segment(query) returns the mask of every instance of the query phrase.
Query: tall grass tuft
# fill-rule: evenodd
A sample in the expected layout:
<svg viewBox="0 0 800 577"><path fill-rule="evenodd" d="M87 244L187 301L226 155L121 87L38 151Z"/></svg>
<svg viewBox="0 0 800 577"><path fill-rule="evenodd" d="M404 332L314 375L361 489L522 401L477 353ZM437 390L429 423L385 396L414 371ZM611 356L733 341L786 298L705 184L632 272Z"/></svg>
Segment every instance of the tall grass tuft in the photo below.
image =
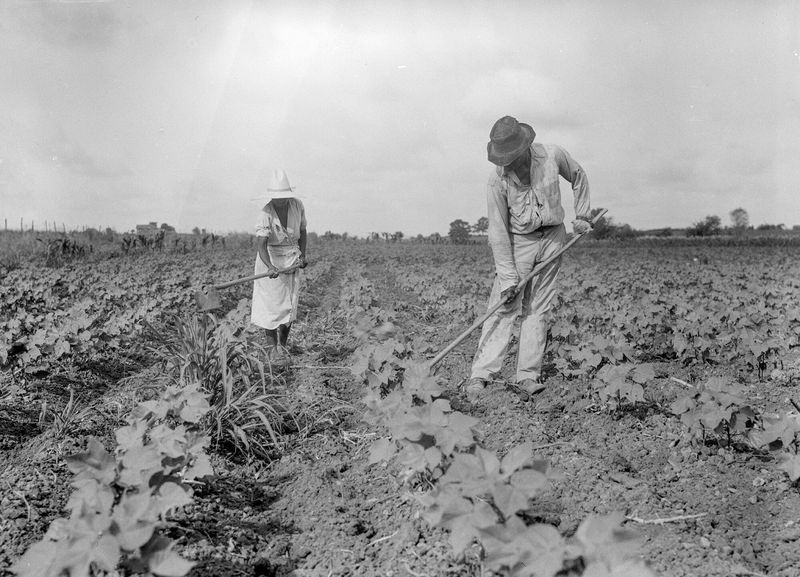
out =
<svg viewBox="0 0 800 577"><path fill-rule="evenodd" d="M42 404L39 417L39 426L44 429L46 428L50 430L55 438L62 438L68 434L74 433L75 429L91 415L95 411L90 407L79 407L74 395L74 389L71 385L69 388L69 399L64 408L59 411L49 409L45 400Z"/></svg>
<svg viewBox="0 0 800 577"><path fill-rule="evenodd" d="M236 335L224 320L220 321L211 313L181 318L175 317L161 331L152 326L147 329L157 346L149 346L164 362L168 372L176 382L184 384L198 382L207 394L211 407L205 423L207 431L217 448L228 449L248 460L254 458L270 459L283 452L285 445L285 431L297 432L301 429L299 419L288 407L285 395L279 391L284 384L282 377L259 359L267 359L266 350L246 334Z"/></svg>

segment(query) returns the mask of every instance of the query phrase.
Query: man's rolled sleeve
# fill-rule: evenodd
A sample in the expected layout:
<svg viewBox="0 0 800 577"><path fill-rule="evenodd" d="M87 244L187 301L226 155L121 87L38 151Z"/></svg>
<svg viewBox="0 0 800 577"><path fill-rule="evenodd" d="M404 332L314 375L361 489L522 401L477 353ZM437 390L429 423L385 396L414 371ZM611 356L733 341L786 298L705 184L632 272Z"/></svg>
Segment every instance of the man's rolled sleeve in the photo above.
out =
<svg viewBox="0 0 800 577"><path fill-rule="evenodd" d="M559 174L572 184L575 213L577 217L591 217L591 212L589 186L588 179L585 172L578 162L573 159L562 147L556 147L556 152L555 156L559 169Z"/></svg>
<svg viewBox="0 0 800 577"><path fill-rule="evenodd" d="M507 196L503 191L499 178L493 177L488 186L487 195L489 225L488 230L488 241L492 250L501 291L517 285L519 280L514 261L513 250L509 228Z"/></svg>

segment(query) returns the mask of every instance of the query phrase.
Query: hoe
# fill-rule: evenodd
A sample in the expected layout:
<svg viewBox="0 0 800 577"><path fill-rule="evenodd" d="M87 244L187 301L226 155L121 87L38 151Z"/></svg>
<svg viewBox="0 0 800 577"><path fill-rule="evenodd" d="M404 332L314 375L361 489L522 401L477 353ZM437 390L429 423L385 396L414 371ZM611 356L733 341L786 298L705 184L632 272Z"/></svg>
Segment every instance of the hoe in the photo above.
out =
<svg viewBox="0 0 800 577"><path fill-rule="evenodd" d="M272 273L261 273L210 287L203 291L196 293L195 297L198 305L198 311L203 312L213 310L221 307L221 303L218 290L269 276ZM429 366L432 369L446 356L451 352L473 332L482 326L504 303L501 301L491 307L483 316L478 319L430 361ZM533 270L522 279L517 286L517 292L524 290L526 284L546 266L559 257L590 231L572 237L558 252L535 266ZM608 209L602 209L595 216L592 221L593 227L606 213ZM300 267L296 265L278 272L281 274L287 274L295 271Z"/></svg>
<svg viewBox="0 0 800 577"><path fill-rule="evenodd" d="M474 331L480 327L499 309L505 304L501 301L489 309L484 315L477 320L431 360L429 365L431 369L437 364ZM582 234L576 235L569 241L558 251L553 255L535 266L533 270L524 277L519 283L516 288L517 292L521 292L529 281L536 275L540 273L546 265L558 258L581 238L591 231L588 231ZM601 209L590 223L594 226L607 211L607 209Z"/></svg>
<svg viewBox="0 0 800 577"><path fill-rule="evenodd" d="M218 291L233 286L246 283L261 278L267 277L275 273L266 272L238 279L224 283L207 287L195 294L195 298L199 312L207 312L221 307L221 300ZM299 264L279 271L278 274L289 274L300 268Z"/></svg>

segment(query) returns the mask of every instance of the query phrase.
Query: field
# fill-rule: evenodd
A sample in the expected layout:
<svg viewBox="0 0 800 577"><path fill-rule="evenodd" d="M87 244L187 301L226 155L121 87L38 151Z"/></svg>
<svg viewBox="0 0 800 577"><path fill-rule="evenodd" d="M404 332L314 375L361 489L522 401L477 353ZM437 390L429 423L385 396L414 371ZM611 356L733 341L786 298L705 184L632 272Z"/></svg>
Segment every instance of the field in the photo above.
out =
<svg viewBox="0 0 800 577"><path fill-rule="evenodd" d="M462 392L478 337L474 333L430 372L427 362L484 312L494 269L488 246L321 242L310 245L298 320L290 338L292 368L282 371L267 364L263 336L249 326L249 285L224 290L222 310L199 314L194 297L200 287L251 274L254 252L244 244L206 250L91 254L57 263L18 259L2 273L0 295L0 572L43 576L63 569L82 574L365 576L526 575L547 576L800 576L800 393L800 247L793 243L652 240L617 244L583 240L564 256L545 367L547 390L527 403L505 386L513 373L515 342L502 373L474 403Z"/></svg>

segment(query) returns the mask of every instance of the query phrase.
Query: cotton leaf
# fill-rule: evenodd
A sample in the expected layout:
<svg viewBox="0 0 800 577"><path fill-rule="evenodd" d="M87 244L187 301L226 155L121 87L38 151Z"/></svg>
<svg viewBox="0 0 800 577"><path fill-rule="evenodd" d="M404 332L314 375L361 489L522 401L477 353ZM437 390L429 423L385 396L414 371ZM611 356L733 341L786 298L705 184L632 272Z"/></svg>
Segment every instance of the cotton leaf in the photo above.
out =
<svg viewBox="0 0 800 577"><path fill-rule="evenodd" d="M393 339L388 339L374 348L373 354L374 366L379 367L385 363L391 364L392 361L398 361L394 354L397 348L397 342Z"/></svg>
<svg viewBox="0 0 800 577"><path fill-rule="evenodd" d="M362 350L359 347L354 354L354 358L352 363L350 366L350 371L354 377L364 378L364 377L369 369L369 363L371 354Z"/></svg>
<svg viewBox="0 0 800 577"><path fill-rule="evenodd" d="M556 575L563 567L566 547L563 539L558 531L552 526L543 524L528 526L509 531L512 541L497 549L492 556L487 554L486 564L494 570L511 569L515 575L528 576L547 576Z"/></svg>
<svg viewBox="0 0 800 577"><path fill-rule="evenodd" d="M188 397L186 405L180 410L179 416L182 420L189 423L197 423L208 413L210 406L205 396L200 393L197 393Z"/></svg>
<svg viewBox="0 0 800 577"><path fill-rule="evenodd" d="M536 564L540 566L544 574L554 574L558 572L563 565L565 546L563 539L557 529L550 525L542 524L537 524L528 527L522 535L523 542L529 544L532 558L536 560Z"/></svg>
<svg viewBox="0 0 800 577"><path fill-rule="evenodd" d="M121 556L120 545L117 539L113 535L105 534L100 537L93 550L93 560L101 570L108 572L113 572L116 568Z"/></svg>
<svg viewBox="0 0 800 577"><path fill-rule="evenodd" d="M365 352L358 348L354 354L354 360L351 365L350 369L352 374L357 377L362 378L364 377L369 369L370 359L371 356L369 352Z"/></svg>
<svg viewBox="0 0 800 577"><path fill-rule="evenodd" d="M491 489L494 485L495 477L491 478L487 477L485 466L483 462L479 459L477 455L457 453L441 480L441 483L456 486L466 497L476 497L488 494Z"/></svg>
<svg viewBox="0 0 800 577"><path fill-rule="evenodd" d="M187 386L182 389L180 393L179 400L183 405L180 410L179 415L182 420L189 423L198 423L209 410L210 408L206 395L202 390L199 382ZM232 340L234 336L230 336L227 340Z"/></svg>
<svg viewBox="0 0 800 577"><path fill-rule="evenodd" d="M644 389L640 384L636 383L632 383L627 386L624 391L624 397L631 403L644 402Z"/></svg>
<svg viewBox="0 0 800 577"><path fill-rule="evenodd" d="M73 482L72 486L76 489L70 496L67 503L67 508L72 511L78 511L85 507L87 507L94 512L109 514L115 498L113 489L109 486L99 482L94 479L80 479Z"/></svg>
<svg viewBox="0 0 800 577"><path fill-rule="evenodd" d="M473 540L479 535L479 530L493 525L497 520L497 516L488 504L482 501L477 501L472 504L472 510L465 514L453 519L446 526L450 531L450 543L456 553L461 553L472 544Z"/></svg>
<svg viewBox="0 0 800 577"><path fill-rule="evenodd" d="M141 492L133 492L129 491L123 494L119 502L115 508L113 516L117 519L123 518L132 520L143 519L155 520L155 516L151 509L152 501L151 495L147 489Z"/></svg>
<svg viewBox="0 0 800 577"><path fill-rule="evenodd" d="M470 447L474 442L474 438L473 428L480 422L476 419L460 412L454 412L448 416L446 425L438 430L435 434L438 445L446 455L451 455L456 447Z"/></svg>
<svg viewBox="0 0 800 577"><path fill-rule="evenodd" d="M645 384L649 381L654 379L656 375L652 364L646 362L645 364L637 365L633 370L631 374L633 381L641 385Z"/></svg>
<svg viewBox="0 0 800 577"><path fill-rule="evenodd" d="M187 505L192 503L193 499L186 489L173 482L167 482L160 486L158 490L158 508L162 515L167 514L170 510Z"/></svg>
<svg viewBox="0 0 800 577"><path fill-rule="evenodd" d="M708 429L716 429L719 425L728 420L730 416L730 412L717 407L712 406L705 410L704 410L700 417L700 423Z"/></svg>
<svg viewBox="0 0 800 577"><path fill-rule="evenodd" d="M150 540L157 525L154 521L140 520L129 520L124 520L124 525L115 525L115 535L122 549L126 551L134 551L141 547Z"/></svg>
<svg viewBox="0 0 800 577"><path fill-rule="evenodd" d="M516 539L527 529L519 517L512 517L504 523L499 523L483 528L479 531L479 538L485 552L485 563L487 567L499 572L503 569L518 566L523 547Z"/></svg>
<svg viewBox="0 0 800 577"><path fill-rule="evenodd" d="M496 454L492 451L487 450L477 446L475 453L483 467L485 473L487 477L494 477L500 472L500 462Z"/></svg>
<svg viewBox="0 0 800 577"><path fill-rule="evenodd" d="M194 460L192 464L184 474L184 479L189 480L203 479L204 478L213 476L214 473L209 456L204 453L200 453Z"/></svg>
<svg viewBox="0 0 800 577"><path fill-rule="evenodd" d="M66 457L65 459L70 470L80 478L90 478L95 479L104 484L110 484L114 479L116 475L116 462L113 456L104 449L103 445L94 437L89 440L86 452L80 453Z"/></svg>
<svg viewBox="0 0 800 577"><path fill-rule="evenodd" d="M122 458L122 463L123 467L135 470L145 470L161 464L161 456L156 448L152 445L147 445L142 447L135 447L124 454Z"/></svg>
<svg viewBox="0 0 800 577"><path fill-rule="evenodd" d="M392 437L398 440L406 439L410 441L419 441L426 429L426 421L430 418L429 414L430 410L428 405L419 407L412 407L405 409L405 413L398 415L400 417L391 422L389 427Z"/></svg>
<svg viewBox="0 0 800 577"><path fill-rule="evenodd" d="M511 485L520 491L529 498L533 498L539 495L548 485L548 478L546 474L531 468L525 468L511 475L510 481Z"/></svg>
<svg viewBox="0 0 800 577"><path fill-rule="evenodd" d="M58 358L70 352L70 344L67 340L63 339L59 339L56 343L53 352L54 358Z"/></svg>
<svg viewBox="0 0 800 577"><path fill-rule="evenodd" d="M597 378L608 384L615 384L623 382L631 371L633 365L627 364L623 364L619 365L605 365L597 374Z"/></svg>
<svg viewBox="0 0 800 577"><path fill-rule="evenodd" d="M70 538L72 531L72 519L56 518L50 525L45 534L45 538L55 541L61 541ZM75 515L80 515L81 511L79 510Z"/></svg>
<svg viewBox="0 0 800 577"><path fill-rule="evenodd" d="M61 572L61 565L59 561L62 551L64 545L48 540L35 543L29 547L23 556L12 565L11 571L21 577L57 577Z"/></svg>
<svg viewBox="0 0 800 577"><path fill-rule="evenodd" d="M696 402L693 396L688 396L679 399L673 402L670 406L670 411L675 415L681 415L691 410L696 407Z"/></svg>
<svg viewBox="0 0 800 577"><path fill-rule="evenodd" d="M141 403L134 408L128 418L129 422L137 420L146 420L152 415L160 419L166 416L168 409L165 403L155 400L147 401Z"/></svg>
<svg viewBox="0 0 800 577"><path fill-rule="evenodd" d="M430 374L430 368L426 365L422 363L411 363L405 368L403 383L406 388L424 402L430 403L433 398L439 397L442 393L442 388L438 383L436 378Z"/></svg>
<svg viewBox="0 0 800 577"><path fill-rule="evenodd" d="M780 441L783 447L787 447L791 445L800 429L800 419L789 414L785 414L777 418L764 417L763 421L764 427L764 431L752 431L751 436L757 447L765 446L775 442Z"/></svg>
<svg viewBox="0 0 800 577"><path fill-rule="evenodd" d="M387 369L389 370L369 371L367 374L367 383L369 387L375 389L379 388L384 385L387 385L389 381L392 374L391 368Z"/></svg>
<svg viewBox="0 0 800 577"><path fill-rule="evenodd" d="M185 454L185 448L187 443L186 432L186 428L182 425L175 428L174 429L163 424L155 427L150 433L150 437L155 443L159 452L165 456L173 458L183 457Z"/></svg>
<svg viewBox="0 0 800 577"><path fill-rule="evenodd" d="M710 391L725 393L741 392L742 389L731 383L723 377L715 376L710 378L705 382L704 388Z"/></svg>
<svg viewBox="0 0 800 577"><path fill-rule="evenodd" d="M512 448L503 458L501 462L501 471L505 474L510 474L525 466L530 460L533 452L531 443L527 442Z"/></svg>
<svg viewBox="0 0 800 577"><path fill-rule="evenodd" d="M599 366L602 361L602 356L593 351L589 349L583 349L573 354L575 360L581 364L585 364L591 367L595 367Z"/></svg>
<svg viewBox="0 0 800 577"><path fill-rule="evenodd" d="M800 455L787 455L779 466L780 469L786 472L793 483L800 479Z"/></svg>
<svg viewBox="0 0 800 577"><path fill-rule="evenodd" d="M118 428L115 433L118 448L124 452L136 446L141 446L143 443L143 438L147 428L147 423L142 420L136 420L131 424Z"/></svg>
<svg viewBox="0 0 800 577"><path fill-rule="evenodd" d="M441 464L443 456L441 451L437 447L433 446L425 449L424 453L424 457L427 469L431 471Z"/></svg>
<svg viewBox="0 0 800 577"><path fill-rule="evenodd" d="M188 573L195 564L182 558L170 548L168 548L151 554L148 563L149 570L156 575L163 577L182 577Z"/></svg>
<svg viewBox="0 0 800 577"><path fill-rule="evenodd" d="M448 399L441 398L433 401L430 405L438 411L442 413L448 413L452 411L452 408Z"/></svg>
<svg viewBox="0 0 800 577"><path fill-rule="evenodd" d="M427 464L425 449L419 444L412 443L410 444L406 444L399 453L397 458L401 465L410 468L416 472L422 472L426 470Z"/></svg>
<svg viewBox="0 0 800 577"><path fill-rule="evenodd" d="M156 448L151 445L141 447L135 447L125 453L122 458L122 468L119 481L122 485L131 486L147 485L147 484L152 473L161 468L161 457Z"/></svg>
<svg viewBox="0 0 800 577"><path fill-rule="evenodd" d="M417 498L425 508L422 512L422 516L425 521L432 526L437 527L449 527L452 520L469 513L473 510L473 505L471 501L462 497L458 492L448 488L438 488L430 493L417 496Z"/></svg>
<svg viewBox="0 0 800 577"><path fill-rule="evenodd" d="M740 433L745 433L748 429L752 428L753 424L756 420L757 416L754 410L749 406L743 406L731 414L730 425L732 431Z"/></svg>
<svg viewBox="0 0 800 577"><path fill-rule="evenodd" d="M683 334L679 333L675 333L673 336L672 343L673 348L678 356L682 355L689 347L689 342Z"/></svg>
<svg viewBox="0 0 800 577"><path fill-rule="evenodd" d="M450 531L449 538L449 542L453 550L458 555L470 546L477 536L477 529L465 520L461 520L465 522L461 522L454 525Z"/></svg>
<svg viewBox="0 0 800 577"><path fill-rule="evenodd" d="M495 505L501 512L503 516L507 518L528 507L528 498L526 494L512 486L505 484L497 484L492 491L492 498Z"/></svg>
<svg viewBox="0 0 800 577"><path fill-rule="evenodd" d="M445 402L434 401L433 403L424 405L420 409L420 414L426 417L428 426L425 431L428 434L433 434L436 429L446 426L448 422L448 414L451 409L448 401L442 400Z"/></svg>
<svg viewBox="0 0 800 577"><path fill-rule="evenodd" d="M122 548L127 551L134 551L149 541L156 526L157 512L152 506L152 500L149 492L143 493L128 492L123 495L112 515L112 532L117 538Z"/></svg>
<svg viewBox="0 0 800 577"><path fill-rule="evenodd" d="M63 551L63 557L59 560L62 567L62 571L66 571L70 577L90 577L90 568L92 560L91 540L83 540L76 543L71 543L71 546ZM59 577L62 573L59 570Z"/></svg>
<svg viewBox="0 0 800 577"><path fill-rule="evenodd" d="M638 536L633 532L620 526L624 516L620 513L613 513L608 515L587 517L580 525L574 536L581 543L584 549L584 556L588 561L601 560L611 567L637 554L639 544Z"/></svg>

